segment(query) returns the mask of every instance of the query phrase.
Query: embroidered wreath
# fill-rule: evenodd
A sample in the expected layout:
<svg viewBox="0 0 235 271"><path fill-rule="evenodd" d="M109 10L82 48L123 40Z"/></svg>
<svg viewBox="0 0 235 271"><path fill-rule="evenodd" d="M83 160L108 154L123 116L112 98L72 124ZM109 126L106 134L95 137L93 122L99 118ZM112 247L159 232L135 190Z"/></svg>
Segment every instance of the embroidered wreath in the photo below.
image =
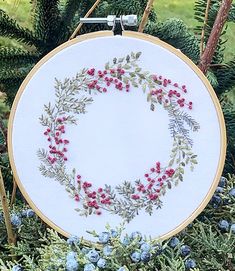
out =
<svg viewBox="0 0 235 271"><path fill-rule="evenodd" d="M114 58L112 63L107 63L104 70L97 70L94 68L85 68L78 73L71 79L67 78L63 82L55 79L55 103L50 103L44 106L45 113L39 119L42 126L45 127L44 134L48 142L48 149L39 149L37 154L41 162L39 169L43 176L54 179L64 185L66 190L73 199L77 202L78 206L77 210L81 216L86 216L95 214L100 216L104 211L121 216L125 222L129 222L137 215L139 211L144 209L149 215L162 206L161 197L165 195L166 190L178 185L183 180L184 168L188 166L192 172L197 163L196 156L192 150L193 142L190 136L190 130L194 132L199 130L200 126L187 112L193 109L193 103L183 98L187 93L187 89L185 85L180 85L160 76L141 69L137 63L142 52L132 53L120 59ZM158 161L139 179L133 182L129 181L125 181L115 187L108 184L103 187L95 187L95 185L89 182L74 169L69 173L66 167L66 162L69 156L68 148L69 142L65 135L67 125L76 125L78 114L86 114L86 109L93 101L92 97L81 95L85 93L90 94L104 94L115 89L109 90L112 85L118 91L124 91L129 92L133 88L141 87L147 96L147 100L150 104L150 109L154 111L157 104L160 104L168 112L169 120L169 128L173 141L173 145L169 161L167 165L163 165Z"/></svg>

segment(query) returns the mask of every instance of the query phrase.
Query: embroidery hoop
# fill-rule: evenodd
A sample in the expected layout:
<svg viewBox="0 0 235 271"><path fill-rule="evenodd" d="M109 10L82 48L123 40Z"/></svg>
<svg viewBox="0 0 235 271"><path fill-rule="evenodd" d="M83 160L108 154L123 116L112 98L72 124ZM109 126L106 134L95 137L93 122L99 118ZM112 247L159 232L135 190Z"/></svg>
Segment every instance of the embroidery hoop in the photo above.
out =
<svg viewBox="0 0 235 271"><path fill-rule="evenodd" d="M176 234L182 230L195 219L198 214L203 210L209 201L213 194L217 186L222 172L225 159L226 149L226 140L225 125L222 112L219 103L215 94L212 88L207 80L201 71L184 55L180 51L152 36L129 31L124 31L122 36L137 38L141 40L149 41L154 44L159 45L164 48L173 53L190 66L193 71L197 74L206 87L209 93L216 109L218 118L219 119L220 129L221 144L220 145L220 156L217 170L212 184L206 196L196 210L184 221L174 229L167 233L161 236L161 239L165 239L171 236ZM13 173L17 183L23 195L29 204L35 211L40 218L51 227L63 235L68 237L70 234L62 229L42 213L33 202L25 189L18 176L14 159L13 154L12 137L13 123L18 103L23 92L26 86L29 82L32 77L37 71L45 62L65 48L80 42L84 40L95 38L108 36L112 36L114 32L108 31L102 31L83 35L77 38L64 43L55 49L43 58L31 71L22 84L18 92L11 111L9 122L8 144L10 161L12 168Z"/></svg>

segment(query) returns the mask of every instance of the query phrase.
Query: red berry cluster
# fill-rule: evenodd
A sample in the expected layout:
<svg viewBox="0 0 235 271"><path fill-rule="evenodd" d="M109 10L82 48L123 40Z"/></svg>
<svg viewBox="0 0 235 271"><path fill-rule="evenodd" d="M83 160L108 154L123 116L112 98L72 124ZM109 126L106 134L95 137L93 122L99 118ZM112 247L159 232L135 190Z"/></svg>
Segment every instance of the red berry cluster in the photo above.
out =
<svg viewBox="0 0 235 271"><path fill-rule="evenodd" d="M96 190L98 191L92 190L92 183L84 181L83 183L81 175L77 175L77 181L80 195L81 195L81 190L84 194L83 200L84 199L86 200L82 203L84 204L88 207L92 208L95 212L97 215L101 215L102 212L101 212L100 208L102 208L102 205L111 205L110 191L109 191L106 189L101 188L101 187ZM80 201L81 197L81 196L80 197L78 193L74 196L75 201Z"/></svg>
<svg viewBox="0 0 235 271"><path fill-rule="evenodd" d="M46 128L48 129L44 132L44 134L47 138L48 142L50 142L49 148L49 152L50 154L48 157L48 161L52 164L54 164L57 160L58 159L62 159L67 162L67 156L66 158L65 154L68 150L67 151L66 145L69 144L69 140L62 138L62 135L65 134L65 127L64 123L67 121L67 117L63 117L61 118L57 118L56 121L55 127L54 129L50 128Z"/></svg>
<svg viewBox="0 0 235 271"><path fill-rule="evenodd" d="M123 82L119 79L118 78L123 75L125 74L125 70L120 68L100 71L102 70L99 70L96 72L94 68L87 70L87 74L91 76L92 77L96 77L97 79L90 81L92 82L87 83L88 89L94 89L100 92L102 92L106 93L107 91L107 87L114 85L116 89L120 90L121 91L125 89L128 93L130 89L130 85L129 83L123 84ZM106 87L102 86L105 84Z"/></svg>
<svg viewBox="0 0 235 271"><path fill-rule="evenodd" d="M152 90L151 93L152 96L156 96L159 102L163 102L167 105L168 104L172 101L176 102L180 107L184 107L187 106L187 108L191 110L192 108L193 103L191 101L187 102L184 97L183 99L182 96L183 94L187 93L187 89L185 85L180 86L178 83L174 83L169 79L164 78L161 76L153 75L152 77L153 81L167 89L163 89L161 88Z"/></svg>
<svg viewBox="0 0 235 271"><path fill-rule="evenodd" d="M161 189L166 181L169 181L172 176L174 175L175 171L175 170L171 168L167 169L161 168L161 166L160 162L156 162L156 163L155 167L151 168L149 173L146 173L144 176L147 182L146 184L141 183L141 182L137 184L137 190L140 194L134 194L132 195L132 199L137 200L141 198L143 196L147 196L149 200L156 200L159 196Z"/></svg>

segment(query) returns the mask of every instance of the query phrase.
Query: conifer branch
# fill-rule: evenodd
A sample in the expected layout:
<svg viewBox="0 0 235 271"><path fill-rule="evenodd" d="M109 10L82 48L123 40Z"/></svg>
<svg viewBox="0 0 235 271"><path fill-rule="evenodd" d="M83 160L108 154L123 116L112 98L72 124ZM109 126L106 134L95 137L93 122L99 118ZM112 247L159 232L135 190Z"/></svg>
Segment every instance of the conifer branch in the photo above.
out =
<svg viewBox="0 0 235 271"><path fill-rule="evenodd" d="M0 9L0 28L1 36L2 36L15 39L20 42L22 42L28 45L32 46L36 46L41 43L40 42L35 36L33 32L26 28L21 27L14 19L10 18L8 14L4 11Z"/></svg>
<svg viewBox="0 0 235 271"><path fill-rule="evenodd" d="M211 0L207 0L207 4L205 13L205 17L202 29L201 35L200 50L200 51L201 56L204 50L204 42L205 30L207 23L209 11L211 2Z"/></svg>

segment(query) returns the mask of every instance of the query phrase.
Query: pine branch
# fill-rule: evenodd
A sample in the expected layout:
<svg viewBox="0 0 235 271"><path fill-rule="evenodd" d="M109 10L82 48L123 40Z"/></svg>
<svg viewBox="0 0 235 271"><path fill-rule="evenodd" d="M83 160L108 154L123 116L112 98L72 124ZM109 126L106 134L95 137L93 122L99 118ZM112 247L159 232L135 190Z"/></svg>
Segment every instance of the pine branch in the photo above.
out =
<svg viewBox="0 0 235 271"><path fill-rule="evenodd" d="M211 0L207 0L207 4L205 12L205 18L203 24L201 35L200 50L201 56L204 50L204 42L205 30L207 23L209 11L210 8Z"/></svg>
<svg viewBox="0 0 235 271"><path fill-rule="evenodd" d="M199 40L198 42L198 40L193 33L190 32L184 22L178 19L172 18L174 19L169 19L163 22L157 23L149 22L146 27L145 29L145 33L155 36L166 42L170 44L176 48L179 49L190 58L193 62L197 63L200 56Z"/></svg>
<svg viewBox="0 0 235 271"><path fill-rule="evenodd" d="M232 22L235 23L235 3L233 4L232 5L232 6L228 15L228 22Z"/></svg>
<svg viewBox="0 0 235 271"><path fill-rule="evenodd" d="M199 23L200 24L196 26L195 31L201 33L204 27L205 33L205 43L207 42L213 26L216 16L217 12L216 14L211 14L210 12L211 8L215 5L218 5L220 1L218 0L210 0L210 3L208 13L208 17L205 25L204 26L205 17L206 9L207 11L208 0L196 0L195 2L194 11L195 9L194 17Z"/></svg>
<svg viewBox="0 0 235 271"><path fill-rule="evenodd" d="M26 76L28 72L27 70L19 72L18 70L8 70L8 72L1 72L0 75L0 85L1 91L7 94L7 103L10 105L14 99L16 93L20 85Z"/></svg>
<svg viewBox="0 0 235 271"><path fill-rule="evenodd" d="M9 47L1 47L0 50L0 69L7 68L9 68L13 66L15 67L19 67L31 65L35 63L39 60L39 58L38 54L31 52L26 51L19 48Z"/></svg>
<svg viewBox="0 0 235 271"><path fill-rule="evenodd" d="M218 67L214 70L215 76L216 76L218 81L218 85L216 89L216 92L219 94L224 93L224 92L229 90L233 87L235 86L235 59L227 63L226 64L226 65Z"/></svg>
<svg viewBox="0 0 235 271"><path fill-rule="evenodd" d="M67 0L65 4L64 8L62 12L62 21L65 26L71 26L72 23L75 15L79 8L80 2L81 1L73 0Z"/></svg>
<svg viewBox="0 0 235 271"><path fill-rule="evenodd" d="M227 22L235 22L235 4L232 4L231 8L228 15ZM210 10L210 16L212 17L216 17L216 15L218 12L219 8L219 4L217 3L213 5Z"/></svg>
<svg viewBox="0 0 235 271"><path fill-rule="evenodd" d="M22 42L28 45L35 46L37 46L42 42L36 38L33 32L28 29L22 27L17 24L16 20L13 19L9 17L9 15L4 11L0 9L0 32L1 36L2 36L15 39L20 42Z"/></svg>
<svg viewBox="0 0 235 271"><path fill-rule="evenodd" d="M61 22L61 17L59 7L59 0L39 0L36 2L35 11L35 15L34 26L36 35L42 40L44 41L45 47L43 47L46 52L50 51L51 50L58 45L58 41L59 37L64 35L67 33L60 33L60 36L59 34Z"/></svg>
<svg viewBox="0 0 235 271"><path fill-rule="evenodd" d="M14 78L17 79L19 78L22 79L26 76L28 71L19 71L19 69L8 70L6 69L2 71L1 70L0 79L0 84L6 84L4 83L10 79L11 80L13 80Z"/></svg>
<svg viewBox="0 0 235 271"><path fill-rule="evenodd" d="M216 76L215 73L210 70L208 70L206 76L213 88L216 89L218 86L218 81ZM218 95L218 92L217 93Z"/></svg>
<svg viewBox="0 0 235 271"><path fill-rule="evenodd" d="M227 147L226 160L224 170L224 174L226 174L230 172L235 172L235 132L234 134L235 128L235 110L228 107L225 107L223 110L225 120L227 135Z"/></svg>

